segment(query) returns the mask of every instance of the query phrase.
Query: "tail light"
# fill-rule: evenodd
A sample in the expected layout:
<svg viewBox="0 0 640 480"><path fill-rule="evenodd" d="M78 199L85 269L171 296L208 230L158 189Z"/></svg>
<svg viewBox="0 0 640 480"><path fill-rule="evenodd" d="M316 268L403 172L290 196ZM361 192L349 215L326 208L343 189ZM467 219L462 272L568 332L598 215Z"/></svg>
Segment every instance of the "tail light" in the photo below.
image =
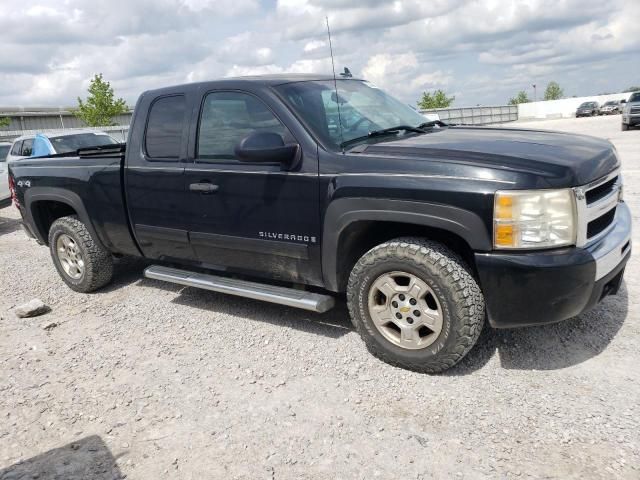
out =
<svg viewBox="0 0 640 480"><path fill-rule="evenodd" d="M18 208L20 207L20 203L18 199L15 187L15 182L13 176L9 175L9 186L11 197L12 200L14 205Z"/></svg>

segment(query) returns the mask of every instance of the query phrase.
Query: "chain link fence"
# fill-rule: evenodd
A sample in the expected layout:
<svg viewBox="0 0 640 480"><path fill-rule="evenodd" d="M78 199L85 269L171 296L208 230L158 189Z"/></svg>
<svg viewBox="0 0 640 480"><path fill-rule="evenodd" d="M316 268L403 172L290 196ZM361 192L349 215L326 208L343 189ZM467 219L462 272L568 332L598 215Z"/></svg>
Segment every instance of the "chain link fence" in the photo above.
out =
<svg viewBox="0 0 640 480"><path fill-rule="evenodd" d="M518 120L518 107L514 105L499 105L497 106L484 106L423 110L419 111L423 114L437 114L441 120L447 123L465 125L486 125L498 123L504 123Z"/></svg>

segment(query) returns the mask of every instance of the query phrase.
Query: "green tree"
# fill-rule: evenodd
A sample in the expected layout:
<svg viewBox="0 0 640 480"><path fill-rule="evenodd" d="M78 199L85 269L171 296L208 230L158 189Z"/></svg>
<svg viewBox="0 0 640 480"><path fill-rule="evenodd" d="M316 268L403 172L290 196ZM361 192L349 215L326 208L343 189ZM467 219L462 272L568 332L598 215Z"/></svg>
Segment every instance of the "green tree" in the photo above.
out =
<svg viewBox="0 0 640 480"><path fill-rule="evenodd" d="M126 103L122 98L114 99L114 92L109 82L105 81L102 74L96 74L91 81L88 90L89 95L85 101L78 97L78 109L74 111L74 114L89 126L109 126L114 125L113 117L125 113L128 109Z"/></svg>
<svg viewBox="0 0 640 480"><path fill-rule="evenodd" d="M624 92L631 92L640 91L640 86L632 86L628 88L624 90L622 91Z"/></svg>
<svg viewBox="0 0 640 480"><path fill-rule="evenodd" d="M519 91L516 96L510 99L508 103L511 105L515 105L523 103L527 103L531 102L527 95L526 91L522 90L524 91Z"/></svg>
<svg viewBox="0 0 640 480"><path fill-rule="evenodd" d="M446 93L442 90L438 89L432 94L428 92L423 92L422 98L417 102L418 108L425 110L440 108L446 108L450 106L453 102L455 100L455 96L447 97Z"/></svg>
<svg viewBox="0 0 640 480"><path fill-rule="evenodd" d="M0 128L5 128L9 126L11 122L11 119L8 117L0 117Z"/></svg>
<svg viewBox="0 0 640 480"><path fill-rule="evenodd" d="M545 90L544 96L544 100L556 100L561 99L564 95L563 89L559 85L556 81L552 81L548 83L548 84Z"/></svg>

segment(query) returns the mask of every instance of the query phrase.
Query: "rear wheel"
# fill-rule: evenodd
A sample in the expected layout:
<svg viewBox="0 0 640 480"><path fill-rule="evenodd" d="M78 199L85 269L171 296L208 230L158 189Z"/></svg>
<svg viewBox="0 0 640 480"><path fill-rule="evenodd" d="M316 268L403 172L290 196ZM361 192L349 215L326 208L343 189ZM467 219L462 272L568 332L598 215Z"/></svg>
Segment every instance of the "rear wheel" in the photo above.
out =
<svg viewBox="0 0 640 480"><path fill-rule="evenodd" d="M480 333L484 320L484 300L479 287L462 259L439 243L419 238L402 238L379 245L365 254L354 267L349 280L347 292L349 308L354 325L372 353L388 363L412 370L432 373L444 371L459 362L474 345Z"/></svg>
<svg viewBox="0 0 640 480"><path fill-rule="evenodd" d="M58 219L53 223L49 232L49 242L50 252L55 266L62 279L72 290L83 293L92 292L104 286L110 282L113 274L113 258L91 235L84 223L74 216L66 216Z"/></svg>

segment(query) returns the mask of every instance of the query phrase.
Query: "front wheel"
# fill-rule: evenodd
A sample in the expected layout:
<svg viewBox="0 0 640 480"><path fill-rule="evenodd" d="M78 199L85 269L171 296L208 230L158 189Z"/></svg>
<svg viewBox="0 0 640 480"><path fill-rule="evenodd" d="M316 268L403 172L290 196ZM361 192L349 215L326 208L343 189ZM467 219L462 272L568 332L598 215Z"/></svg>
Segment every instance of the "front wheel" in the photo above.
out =
<svg viewBox="0 0 640 480"><path fill-rule="evenodd" d="M621 130L624 131L628 131L629 127L629 125L624 123L622 123L621 126Z"/></svg>
<svg viewBox="0 0 640 480"><path fill-rule="evenodd" d="M94 239L84 223L74 216L66 216L54 221L49 232L49 242L50 252L55 266L64 282L74 291L85 293L94 291L104 286L110 282L113 274L113 257Z"/></svg>
<svg viewBox="0 0 640 480"><path fill-rule="evenodd" d="M441 372L453 366L461 360L475 344L484 323L485 309L483 296L477 283L463 260L440 243L420 238L400 238L380 245L367 252L357 263L350 275L347 292L349 310L355 327L372 353L388 363L412 370L431 373Z"/></svg>

